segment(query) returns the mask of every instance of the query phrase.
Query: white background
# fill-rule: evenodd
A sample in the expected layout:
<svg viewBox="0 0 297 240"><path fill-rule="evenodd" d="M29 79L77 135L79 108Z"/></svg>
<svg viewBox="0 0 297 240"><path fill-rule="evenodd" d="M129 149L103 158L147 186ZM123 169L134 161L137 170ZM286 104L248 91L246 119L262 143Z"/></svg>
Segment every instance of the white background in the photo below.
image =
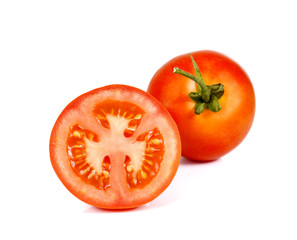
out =
<svg viewBox="0 0 297 240"><path fill-rule="evenodd" d="M0 180L1 188L0 221L0 239L169 239L173 237L187 239L297 239L297 160L296 153L297 119L296 115L297 65L296 6L293 1L171 1L54 1L0 1L0 72L1 88L0 101L1 151ZM177 174L169 188L155 200L134 210L116 211L101 210L83 203L70 194L57 178L50 163L48 145L51 130L56 119L65 106L75 97L94 88L116 83L132 85L145 91L152 76L165 62L178 55L202 49L216 50L233 58L247 71L255 88L257 104L255 122L249 134L241 145L229 154L214 162L201 164L182 159Z"/></svg>

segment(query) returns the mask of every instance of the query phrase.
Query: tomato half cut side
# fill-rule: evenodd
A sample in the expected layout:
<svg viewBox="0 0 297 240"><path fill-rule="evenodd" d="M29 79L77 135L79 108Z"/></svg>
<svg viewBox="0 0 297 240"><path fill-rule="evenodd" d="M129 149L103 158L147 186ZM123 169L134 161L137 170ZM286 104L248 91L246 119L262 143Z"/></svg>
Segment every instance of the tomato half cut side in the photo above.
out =
<svg viewBox="0 0 297 240"><path fill-rule="evenodd" d="M180 137L176 124L165 108L155 99L147 93L134 87L122 85L111 85L93 90L80 96L73 101L62 111L53 128L50 140L50 156L52 165L58 177L68 190L80 200L97 207L109 209L133 208L149 202L157 197L169 186L175 175L180 161L181 149Z"/></svg>

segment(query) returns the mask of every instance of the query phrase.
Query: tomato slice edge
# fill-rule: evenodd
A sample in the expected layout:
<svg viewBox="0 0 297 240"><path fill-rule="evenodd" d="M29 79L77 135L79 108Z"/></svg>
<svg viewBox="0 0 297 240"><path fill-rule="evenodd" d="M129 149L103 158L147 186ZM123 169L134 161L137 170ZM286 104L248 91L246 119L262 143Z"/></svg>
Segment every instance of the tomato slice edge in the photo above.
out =
<svg viewBox="0 0 297 240"><path fill-rule="evenodd" d="M181 147L178 130L175 123L165 108L155 99L145 92L133 87L122 85L111 85L105 87L93 90L80 96L71 102L62 112L56 122L51 135L50 142L50 154L53 167L58 176L67 189L80 199L92 205L104 208L123 208L136 207L152 200L167 188L176 173L180 157ZM120 196L116 191L106 190L103 194L94 194L90 197L89 190L79 181L73 181L75 175L69 171L65 174L65 166L63 163L64 159L60 159L60 153L57 152L57 145L59 145L63 139L58 142L57 137L59 140L60 134L59 130L63 125L63 120L68 113L72 110L78 109L83 102L92 96L105 91L119 91L139 94L151 104L155 106L157 110L156 114L161 115L168 128L162 127L162 130L166 139L174 139L175 146L170 148L167 144L164 158L169 158L168 163L165 161L162 170L156 178L160 182L153 181L151 185L148 185L148 189L151 191L147 191L145 186L143 189L138 189L121 192ZM171 136L167 136L167 131L171 132ZM164 167L168 170L163 171ZM155 186L152 190L152 185ZM97 195L97 197L92 196Z"/></svg>

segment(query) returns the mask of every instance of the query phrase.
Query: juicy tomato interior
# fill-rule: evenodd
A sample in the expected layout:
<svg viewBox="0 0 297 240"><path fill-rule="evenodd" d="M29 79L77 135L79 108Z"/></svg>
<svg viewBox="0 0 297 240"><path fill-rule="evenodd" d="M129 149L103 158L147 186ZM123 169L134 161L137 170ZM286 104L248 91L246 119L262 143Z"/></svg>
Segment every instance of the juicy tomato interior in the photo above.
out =
<svg viewBox="0 0 297 240"><path fill-rule="evenodd" d="M57 174L66 187L78 198L92 205L104 208L126 208L138 206L150 201L159 195L171 182L177 169L180 157L180 142L177 128L173 120L163 106L145 92L131 87L119 85L114 85L92 91L78 98L66 107L58 119L53 129L50 146L52 164Z"/></svg>
<svg viewBox="0 0 297 240"><path fill-rule="evenodd" d="M93 112L99 123L105 128L109 129L114 134L118 134L117 138L122 138L121 140L117 139L118 143L125 144L129 144L133 145L134 150L126 149L122 151L126 154L123 166L126 171L126 179L130 188L143 187L158 174L159 167L162 162L165 150L163 136L157 128L147 131L131 141L127 138L131 137L140 123L144 112L141 108L134 104L127 102L108 100L95 106ZM105 151L102 153L101 149L108 149L109 140L105 141L109 136L104 135L100 137L95 133L87 129L75 125L70 128L67 145L70 164L78 176L87 183L91 184L100 189L105 189L110 187L110 176L111 162L109 152ZM110 151L119 151L115 148ZM135 149L139 150L137 153Z"/></svg>

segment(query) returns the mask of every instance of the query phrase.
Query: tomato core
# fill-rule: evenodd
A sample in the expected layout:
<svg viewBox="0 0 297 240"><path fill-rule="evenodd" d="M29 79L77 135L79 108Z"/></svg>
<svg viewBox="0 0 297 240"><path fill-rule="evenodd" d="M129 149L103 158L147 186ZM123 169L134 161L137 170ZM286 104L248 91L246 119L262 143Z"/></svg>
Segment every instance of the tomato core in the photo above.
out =
<svg viewBox="0 0 297 240"><path fill-rule="evenodd" d="M112 143L108 141L110 135L104 135L100 136L88 129L84 129L78 125L70 126L67 142L67 149L69 162L76 175L86 182L100 189L105 190L111 186L110 179L111 159L114 155L115 157L120 149L125 156L123 167L126 173L126 180L130 188L141 188L148 184L157 174L165 152L163 137L157 127L140 135L135 139L130 139L140 123L145 112L138 106L128 102L120 101L108 100L94 106L93 113L98 121L104 128L109 129L111 135L115 134L117 140ZM104 153L99 149L104 149L107 144L113 144L113 150ZM129 145L133 148L121 149L124 141L125 146Z"/></svg>

